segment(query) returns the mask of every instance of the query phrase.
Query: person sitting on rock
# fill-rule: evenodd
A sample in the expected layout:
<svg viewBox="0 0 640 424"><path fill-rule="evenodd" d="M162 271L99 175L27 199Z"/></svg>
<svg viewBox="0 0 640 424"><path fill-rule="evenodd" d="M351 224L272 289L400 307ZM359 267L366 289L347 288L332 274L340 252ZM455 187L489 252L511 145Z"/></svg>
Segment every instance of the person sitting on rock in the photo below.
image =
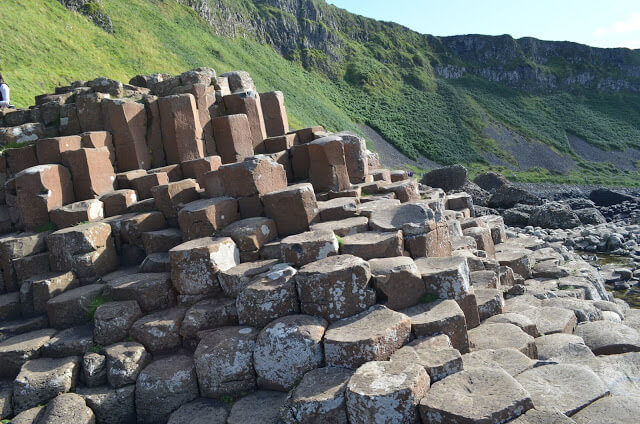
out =
<svg viewBox="0 0 640 424"><path fill-rule="evenodd" d="M10 91L9 87L4 80L2 74L0 74L0 108L14 108L14 106L10 104Z"/></svg>

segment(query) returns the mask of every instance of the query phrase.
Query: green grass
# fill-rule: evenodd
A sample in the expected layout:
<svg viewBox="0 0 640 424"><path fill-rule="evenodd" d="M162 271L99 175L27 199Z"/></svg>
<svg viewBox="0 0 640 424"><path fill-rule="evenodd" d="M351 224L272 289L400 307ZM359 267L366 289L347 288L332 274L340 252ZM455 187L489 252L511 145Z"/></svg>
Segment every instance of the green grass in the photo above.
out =
<svg viewBox="0 0 640 424"><path fill-rule="evenodd" d="M52 222L48 222L48 223L40 225L37 229L38 234L39 233L51 231L55 231L57 230L57 226Z"/></svg>
<svg viewBox="0 0 640 424"><path fill-rule="evenodd" d="M323 50L299 46L286 53L288 60L266 45L252 40L251 35L232 39L217 36L212 27L189 8L171 0L103 0L104 11L113 20L114 34L108 34L81 14L69 12L55 0L2 0L0 4L2 51L1 71L11 86L13 102L22 108L34 103L32 97L73 81L105 76L127 82L133 75L160 72L176 74L198 66L211 66L219 72L242 69L250 72L259 91L283 91L291 125L297 128L319 124L332 131L349 130L359 132L356 123L368 124L410 158L423 155L442 164L465 163L475 171L499 168L489 166L481 154L491 152L511 163L517 160L484 135L483 128L489 122L500 123L526 137L543 142L558 151L572 154L579 166L565 175L537 169L521 172L504 170L513 181L589 183L612 185L640 186L640 173L618 170L606 164L594 164L575 157L568 143L567 133L572 133L605 150L640 147L640 98L635 94L605 94L593 91L569 93L536 93L513 89L475 77L466 76L457 80L445 80L434 76L433 66L445 63L473 67L450 54L439 38L422 36L394 24L377 22L341 11L321 1L312 2L319 15L336 25L299 18L266 4L247 0L219 0L211 3L213 14L222 20L222 9L232 10L241 16L313 25L341 43L326 43ZM587 71L618 78L616 69L597 69L590 65L570 63L558 56L541 67L520 56L505 65L505 70L525 66L554 73L559 77ZM521 52L517 41L500 36L492 41Z"/></svg>

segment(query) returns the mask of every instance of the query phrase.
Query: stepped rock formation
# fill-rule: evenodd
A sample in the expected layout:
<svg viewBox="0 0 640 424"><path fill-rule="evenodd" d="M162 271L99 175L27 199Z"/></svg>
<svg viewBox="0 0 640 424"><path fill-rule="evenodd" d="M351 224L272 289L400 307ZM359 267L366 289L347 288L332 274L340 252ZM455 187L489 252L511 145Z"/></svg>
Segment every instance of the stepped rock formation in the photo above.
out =
<svg viewBox="0 0 640 424"><path fill-rule="evenodd" d="M167 75L137 76L127 84L105 78L76 83L38 97L32 109L13 111L12 127L2 128L0 144L13 144L0 155L0 231L0 419L13 418L12 422L123 423L422 423L586 422L630 423L636 419L640 354L639 314L607 292L596 270L561 246L512 232L497 215L476 216L471 196L422 185L403 172L381 169L359 135L327 132L321 127L290 130L282 93L257 93L247 72L218 74L211 68L199 68L174 77ZM50 110L61 119L48 119Z"/></svg>

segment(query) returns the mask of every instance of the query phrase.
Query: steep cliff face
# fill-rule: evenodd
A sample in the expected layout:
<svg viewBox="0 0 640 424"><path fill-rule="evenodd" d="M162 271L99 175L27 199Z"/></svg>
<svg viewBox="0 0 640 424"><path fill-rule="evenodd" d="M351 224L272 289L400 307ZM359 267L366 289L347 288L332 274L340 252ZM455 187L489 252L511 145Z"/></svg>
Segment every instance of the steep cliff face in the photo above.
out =
<svg viewBox="0 0 640 424"><path fill-rule="evenodd" d="M438 76L449 79L458 79L468 74L520 89L542 91L561 89L595 89L607 91L640 91L640 55L638 51L626 49L600 49L574 43L541 41L533 38L514 39L507 35L499 36L467 35L448 37L438 37L420 34L393 23L381 22L355 15L319 0L176 0L190 7L211 24L219 35L234 37L247 36L269 44L287 58L301 61L306 67L318 69L334 77L339 74L336 69L351 61L354 51L365 49L383 64L397 65L405 69L412 66L429 70L432 66ZM403 54L389 57L381 51L387 49L401 49ZM412 50L421 54L429 63L418 60L411 63Z"/></svg>

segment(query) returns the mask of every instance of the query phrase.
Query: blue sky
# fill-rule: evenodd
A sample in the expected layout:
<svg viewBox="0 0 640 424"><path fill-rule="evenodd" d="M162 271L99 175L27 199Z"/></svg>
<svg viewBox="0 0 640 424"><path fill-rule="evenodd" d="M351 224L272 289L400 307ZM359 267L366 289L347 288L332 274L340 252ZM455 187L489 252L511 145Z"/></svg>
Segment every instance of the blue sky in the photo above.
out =
<svg viewBox="0 0 640 424"><path fill-rule="evenodd" d="M572 41L599 47L624 47L640 49L640 0L437 0L337 0L326 0L330 3L358 14L381 20L397 22L419 32L434 35L483 34L494 35L509 34L517 38L529 36L545 40Z"/></svg>

